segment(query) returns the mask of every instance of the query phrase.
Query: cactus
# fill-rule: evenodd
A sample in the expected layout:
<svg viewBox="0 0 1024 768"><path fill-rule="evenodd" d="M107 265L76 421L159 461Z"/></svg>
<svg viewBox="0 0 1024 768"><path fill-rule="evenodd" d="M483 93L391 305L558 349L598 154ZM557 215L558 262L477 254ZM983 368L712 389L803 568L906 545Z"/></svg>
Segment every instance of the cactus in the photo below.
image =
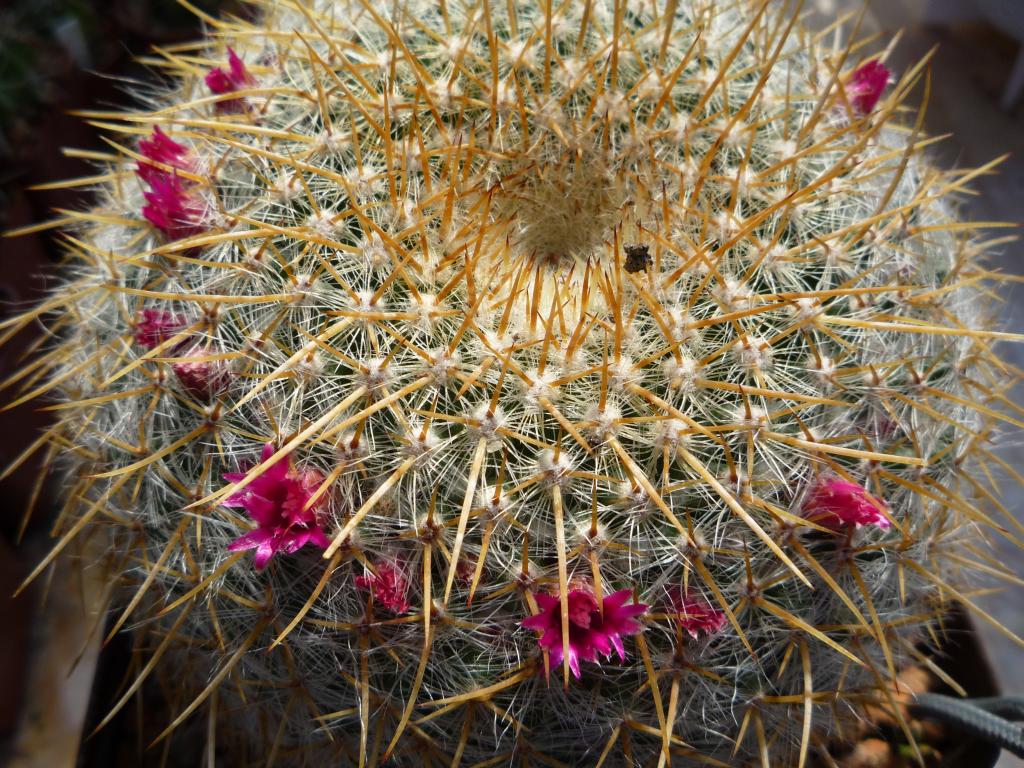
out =
<svg viewBox="0 0 1024 768"><path fill-rule="evenodd" d="M68 488L56 546L33 577L82 534L103 540L117 596L109 631L134 630L145 662L111 716L152 679L173 679L172 716L159 741L195 721L234 764L573 765L805 764L886 692L898 669L938 637L943 611L988 572L983 537L1015 534L1001 518L989 439L1005 421L1016 373L989 348L1002 338L985 313L992 282L974 226L957 221L954 200L974 174L932 169L919 121L901 119L902 102L923 77L923 64L893 78L883 62L800 27L794 6L744 2L374 3L262 1L255 21L206 19L214 34L202 48L159 52L170 80L136 111L86 113L118 129L117 151L103 159L95 208L65 215L66 279L50 300L6 325L9 335L39 318L50 328L48 346L15 378L17 401L56 399L57 424L39 444Z"/></svg>

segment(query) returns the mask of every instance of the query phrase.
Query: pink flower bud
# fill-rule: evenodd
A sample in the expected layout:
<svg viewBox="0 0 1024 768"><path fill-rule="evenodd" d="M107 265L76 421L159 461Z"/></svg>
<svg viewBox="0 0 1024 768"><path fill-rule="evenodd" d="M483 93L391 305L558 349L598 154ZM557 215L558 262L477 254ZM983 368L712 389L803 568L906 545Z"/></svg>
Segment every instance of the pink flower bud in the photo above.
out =
<svg viewBox="0 0 1024 768"><path fill-rule="evenodd" d="M157 125L151 136L140 141L139 148L143 157L136 169L136 175L151 188L143 194L147 203L142 209L143 216L169 239L180 239L198 234L207 228L203 225L205 206L194 190L195 182L178 175L178 171L191 171L194 167L194 162L187 148L171 139ZM159 167L157 163L171 168Z"/></svg>
<svg viewBox="0 0 1024 768"><path fill-rule="evenodd" d="M890 528L891 523L886 514L888 509L884 502L873 497L860 485L834 476L819 481L810 492L804 504L803 517L817 524L836 531L844 528L874 525L882 529Z"/></svg>
<svg viewBox="0 0 1024 768"><path fill-rule="evenodd" d="M187 147L172 140L159 126L155 126L152 135L139 141L139 150L144 159L137 164L136 173L147 184L151 183L153 178L161 178L175 175L172 171L154 164L158 163L176 170L191 171L194 165Z"/></svg>
<svg viewBox="0 0 1024 768"><path fill-rule="evenodd" d="M869 114L875 107L891 78L892 71L878 61L872 60L855 69L846 82L844 87L847 100L854 109L861 115Z"/></svg>
<svg viewBox="0 0 1024 768"><path fill-rule="evenodd" d="M170 239L181 239L199 234L207 229L202 222L204 215L204 207L202 201L193 194L185 183L177 177L167 176L162 177L154 176L150 181L151 190L143 194L148 203L141 209L144 217Z"/></svg>
<svg viewBox="0 0 1024 768"><path fill-rule="evenodd" d="M685 594L678 587L670 596L672 610L679 625L693 638L697 639L702 631L706 635L714 634L722 630L728 621L724 612L713 607L702 597L689 592Z"/></svg>
<svg viewBox="0 0 1024 768"><path fill-rule="evenodd" d="M216 68L207 73L205 77L205 83L213 94L228 94L254 84L255 80L248 71L240 57L229 46L228 51L228 69ZM218 112L234 112L243 111L246 106L245 99L230 99L218 102L216 107Z"/></svg>
<svg viewBox="0 0 1024 768"><path fill-rule="evenodd" d="M144 309L139 314L136 322L134 338L137 344L146 349L152 349L171 338L185 327L186 323L184 316L155 309Z"/></svg>
<svg viewBox="0 0 1024 768"><path fill-rule="evenodd" d="M402 614L408 612L410 605L407 598L408 588L408 582L402 570L388 561L381 561L375 565L376 572L356 577L355 582L358 588L372 592L375 603L394 614Z"/></svg>
<svg viewBox="0 0 1024 768"><path fill-rule="evenodd" d="M204 359L216 354L215 348L200 343L179 354L180 360L170 365L184 390L198 400L207 401L226 390L231 381L231 373L224 361Z"/></svg>

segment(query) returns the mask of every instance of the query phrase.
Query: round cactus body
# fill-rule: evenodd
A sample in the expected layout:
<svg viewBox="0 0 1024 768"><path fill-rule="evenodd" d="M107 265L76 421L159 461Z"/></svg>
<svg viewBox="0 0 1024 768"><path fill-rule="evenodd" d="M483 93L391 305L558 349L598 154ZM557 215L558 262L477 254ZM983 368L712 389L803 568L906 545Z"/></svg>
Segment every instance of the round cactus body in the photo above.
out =
<svg viewBox="0 0 1024 768"><path fill-rule="evenodd" d="M1014 374L992 354L984 310L986 272L949 202L966 177L936 172L921 156L924 137L896 113L921 72L894 77L880 61L825 44L794 23L793 9L745 2L375 3L267 2L255 22L216 22L209 49L163 54L174 81L141 112L102 115L124 123L119 155L109 158L96 207L70 218L68 281L37 313L52 325L54 344L30 370L25 398L58 393L61 411L51 450L64 457L69 499L59 548L84 530L109 537L113 578L124 586L113 626L135 628L153 659L139 677L169 675L184 692L163 739L203 711L232 765L574 765L803 764L892 679L970 578L977 535L999 530L983 461Z"/></svg>

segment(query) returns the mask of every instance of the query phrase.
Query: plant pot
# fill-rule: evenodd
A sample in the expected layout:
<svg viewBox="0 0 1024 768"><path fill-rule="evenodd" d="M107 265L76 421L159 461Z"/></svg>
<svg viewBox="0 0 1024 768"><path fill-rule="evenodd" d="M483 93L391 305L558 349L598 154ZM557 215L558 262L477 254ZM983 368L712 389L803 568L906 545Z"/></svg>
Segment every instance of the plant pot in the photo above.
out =
<svg viewBox="0 0 1024 768"><path fill-rule="evenodd" d="M900 712L914 737L925 766L932 768L992 768L1000 758L1000 748L949 725L921 715L911 705L916 694L926 692L956 696L960 695L937 674L920 665L903 671L899 677L906 685L906 691L894 691L894 697L899 703ZM971 618L962 606L957 606L943 622L942 644L938 651L928 655L940 672L958 683L968 698L974 699L998 696L1000 692L986 654ZM873 721L866 722L860 738L856 743L836 750L837 765L843 768L908 768L920 764L898 720L887 711L872 710Z"/></svg>

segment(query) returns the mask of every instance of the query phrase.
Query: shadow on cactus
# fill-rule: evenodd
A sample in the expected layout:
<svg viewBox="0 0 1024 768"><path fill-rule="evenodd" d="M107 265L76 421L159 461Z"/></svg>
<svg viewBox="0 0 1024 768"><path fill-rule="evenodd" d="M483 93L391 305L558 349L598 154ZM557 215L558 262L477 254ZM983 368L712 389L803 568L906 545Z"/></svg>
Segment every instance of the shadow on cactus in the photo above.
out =
<svg viewBox="0 0 1024 768"><path fill-rule="evenodd" d="M613 765L766 764L805 766L935 636L947 600L968 600L976 575L993 571L981 541L1019 524L1001 518L988 439L1002 422L1017 372L994 356L987 310L994 275L978 261L986 246L952 211L975 172L939 172L927 164L919 121L900 119L901 103L926 76L924 64L902 74L798 26L795 6L742 3L483 4L266 2L256 23L208 19L213 35L203 51L159 52L172 81L137 111L87 113L120 129L117 151L104 160L95 208L58 220L69 246L64 283L46 304L6 324L9 334L41 318L51 331L49 346L16 378L17 400L56 399L57 426L42 443L69 488L57 545L35 577L77 536L102 537L119 590L109 630L134 629L151 659L114 711L148 678L168 674L186 691L160 740L200 717L219 747L275 764Z"/></svg>

